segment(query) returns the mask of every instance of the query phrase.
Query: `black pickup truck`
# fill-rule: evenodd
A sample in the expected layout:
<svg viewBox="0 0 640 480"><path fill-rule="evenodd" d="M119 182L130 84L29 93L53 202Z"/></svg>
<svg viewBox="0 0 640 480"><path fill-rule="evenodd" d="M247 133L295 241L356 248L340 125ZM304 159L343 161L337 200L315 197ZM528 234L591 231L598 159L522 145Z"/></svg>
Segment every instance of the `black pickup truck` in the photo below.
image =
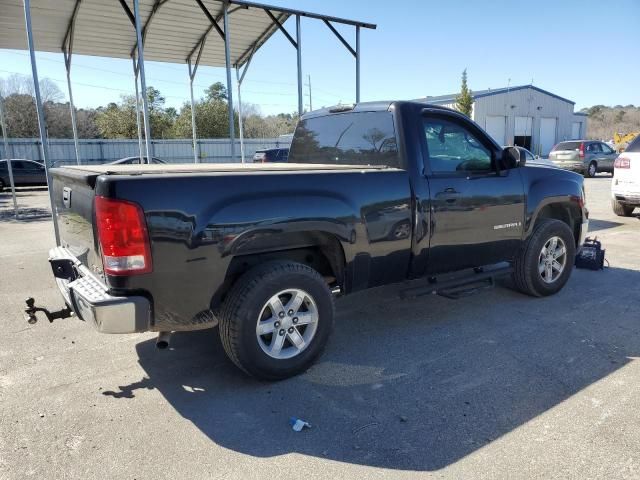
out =
<svg viewBox="0 0 640 480"><path fill-rule="evenodd" d="M101 165L57 168L51 171L55 216L60 232L60 244L50 252L50 263L67 307L48 316L65 316L72 312L104 333L159 332L164 346L169 332L219 327L222 343L231 360L245 372L264 379L285 378L307 369L325 347L334 322L334 295L422 277L424 282L407 290L411 294L434 292L454 297L498 275L511 274L515 288L534 297L557 293L569 279L576 251L586 233L588 222L582 176L551 167L527 165L514 147L501 148L475 123L451 109L413 102L376 102L318 110L301 117L293 138L288 164ZM32 299L26 314L34 321L36 308Z"/></svg>

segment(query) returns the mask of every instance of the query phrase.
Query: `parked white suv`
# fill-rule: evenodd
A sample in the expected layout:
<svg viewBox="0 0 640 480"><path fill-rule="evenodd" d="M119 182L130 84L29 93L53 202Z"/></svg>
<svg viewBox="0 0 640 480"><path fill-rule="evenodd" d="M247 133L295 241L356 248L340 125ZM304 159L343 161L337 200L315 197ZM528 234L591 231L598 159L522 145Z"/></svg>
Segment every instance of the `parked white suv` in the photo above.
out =
<svg viewBox="0 0 640 480"><path fill-rule="evenodd" d="M612 181L612 207L615 214L619 216L631 216L635 207L640 207L640 134L630 143L626 150L617 157L614 164L614 177Z"/></svg>

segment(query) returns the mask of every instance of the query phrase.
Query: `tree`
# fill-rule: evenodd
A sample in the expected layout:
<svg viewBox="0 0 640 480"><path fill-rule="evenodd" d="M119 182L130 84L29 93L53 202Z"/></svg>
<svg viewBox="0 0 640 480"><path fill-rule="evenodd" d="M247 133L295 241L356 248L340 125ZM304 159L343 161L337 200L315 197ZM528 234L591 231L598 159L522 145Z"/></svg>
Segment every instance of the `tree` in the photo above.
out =
<svg viewBox="0 0 640 480"><path fill-rule="evenodd" d="M107 108L99 107L96 119L96 123L102 137L105 138L135 138L138 136L137 127L135 105L135 96L128 96L122 95L120 104L112 103L108 104Z"/></svg>
<svg viewBox="0 0 640 480"><path fill-rule="evenodd" d="M136 138L138 134L136 114L136 99L134 95L123 95L119 104L111 103L105 108L99 108L95 120L101 136L105 138ZM171 136L173 130L174 118L164 108L165 99L158 90L151 86L146 89L149 111L151 132L153 138L167 138Z"/></svg>
<svg viewBox="0 0 640 480"><path fill-rule="evenodd" d="M205 101L215 101L217 100L226 102L228 98L227 91L226 87L220 82L216 82L209 86L205 91Z"/></svg>
<svg viewBox="0 0 640 480"><path fill-rule="evenodd" d="M474 101L471 90L469 90L467 83L467 72L466 67L462 73L462 79L461 90L460 94L456 96L456 109L465 115L471 117L473 106Z"/></svg>

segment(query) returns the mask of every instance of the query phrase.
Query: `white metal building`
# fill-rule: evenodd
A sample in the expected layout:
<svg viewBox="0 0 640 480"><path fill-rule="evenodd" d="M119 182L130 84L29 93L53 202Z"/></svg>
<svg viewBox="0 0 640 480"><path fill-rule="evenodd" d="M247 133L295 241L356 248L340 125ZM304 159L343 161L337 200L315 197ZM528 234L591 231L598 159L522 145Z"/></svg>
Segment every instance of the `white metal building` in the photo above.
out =
<svg viewBox="0 0 640 480"><path fill-rule="evenodd" d="M532 85L526 85L471 92L474 99L472 119L482 127L501 145L517 145L525 147L537 154L546 156L554 145L560 141L583 138L586 134L586 115L574 112L574 102ZM428 103L455 108L457 94L440 96L429 96L419 100Z"/></svg>

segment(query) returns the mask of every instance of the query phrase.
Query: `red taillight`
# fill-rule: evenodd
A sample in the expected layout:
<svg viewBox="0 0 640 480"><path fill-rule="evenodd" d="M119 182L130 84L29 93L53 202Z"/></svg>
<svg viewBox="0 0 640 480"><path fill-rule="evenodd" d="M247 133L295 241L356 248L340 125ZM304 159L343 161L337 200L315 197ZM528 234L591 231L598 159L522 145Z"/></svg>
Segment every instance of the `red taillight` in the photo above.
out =
<svg viewBox="0 0 640 480"><path fill-rule="evenodd" d="M582 159L584 159L585 155L585 152L584 143L582 142L579 147L579 157Z"/></svg>
<svg viewBox="0 0 640 480"><path fill-rule="evenodd" d="M99 241L102 253L104 270L107 275L126 275L148 273L152 271L152 263L149 239L143 212L139 205L127 201L112 199L100 196L95 196L95 204L96 222Z"/></svg>
<svg viewBox="0 0 640 480"><path fill-rule="evenodd" d="M629 169L630 167L630 158L620 156L615 160L614 164L614 168L625 169Z"/></svg>

